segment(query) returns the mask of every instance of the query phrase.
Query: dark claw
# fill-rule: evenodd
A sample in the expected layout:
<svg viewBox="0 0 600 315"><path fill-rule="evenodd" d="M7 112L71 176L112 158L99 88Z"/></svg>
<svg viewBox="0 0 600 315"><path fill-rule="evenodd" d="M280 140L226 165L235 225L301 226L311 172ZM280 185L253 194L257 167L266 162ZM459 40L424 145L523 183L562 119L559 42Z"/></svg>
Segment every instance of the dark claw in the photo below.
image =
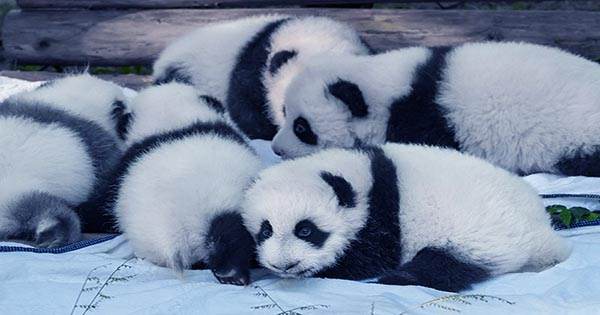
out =
<svg viewBox="0 0 600 315"><path fill-rule="evenodd" d="M235 276L231 277L222 277L218 275L217 274L214 270L210 270L214 273L213 274L219 283L224 284L228 284L242 286L249 284L249 276L247 276L236 274Z"/></svg>

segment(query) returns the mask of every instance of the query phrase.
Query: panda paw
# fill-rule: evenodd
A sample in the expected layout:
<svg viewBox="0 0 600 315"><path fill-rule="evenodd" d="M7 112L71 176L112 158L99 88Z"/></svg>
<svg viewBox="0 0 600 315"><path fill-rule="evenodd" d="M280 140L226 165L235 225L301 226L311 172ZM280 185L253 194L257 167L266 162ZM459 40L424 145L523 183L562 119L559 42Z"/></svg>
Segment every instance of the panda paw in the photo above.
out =
<svg viewBox="0 0 600 315"><path fill-rule="evenodd" d="M377 283L381 284L394 285L418 285L418 280L412 273L405 271L400 270L388 273L377 279Z"/></svg>
<svg viewBox="0 0 600 315"><path fill-rule="evenodd" d="M81 239L81 233L79 229L79 224L74 224L72 221L64 220L55 217L53 218L46 218L39 223L36 229L33 239L34 244L38 247L50 248L63 246Z"/></svg>
<svg viewBox="0 0 600 315"><path fill-rule="evenodd" d="M215 271L217 270L212 269L211 271L217 280L222 284L228 284L232 285L245 286L250 284L250 279L249 272L239 272L235 270L231 270L226 273L220 272Z"/></svg>

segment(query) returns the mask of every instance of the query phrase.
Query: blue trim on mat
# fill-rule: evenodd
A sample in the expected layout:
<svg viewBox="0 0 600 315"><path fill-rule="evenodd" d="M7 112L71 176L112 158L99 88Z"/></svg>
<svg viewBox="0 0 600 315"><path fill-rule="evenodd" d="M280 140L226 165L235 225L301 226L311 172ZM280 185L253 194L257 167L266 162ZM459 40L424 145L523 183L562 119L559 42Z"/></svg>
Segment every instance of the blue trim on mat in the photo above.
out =
<svg viewBox="0 0 600 315"><path fill-rule="evenodd" d="M596 219L598 220L588 221L581 221L573 224L572 223L570 227L566 227L566 226L562 224L558 225L554 225L553 228L556 230L565 230L582 227L593 226L600 225L600 219Z"/></svg>
<svg viewBox="0 0 600 315"><path fill-rule="evenodd" d="M90 246L98 244L115 238L119 234L115 234L93 239L84 240L67 245L62 247L52 248L38 248L32 247L10 246L0 246L0 252L26 252L39 253L60 254L65 253L84 248Z"/></svg>
<svg viewBox="0 0 600 315"><path fill-rule="evenodd" d="M600 199L600 195L596 194L540 194L540 197L544 199L563 198L577 198L596 199Z"/></svg>

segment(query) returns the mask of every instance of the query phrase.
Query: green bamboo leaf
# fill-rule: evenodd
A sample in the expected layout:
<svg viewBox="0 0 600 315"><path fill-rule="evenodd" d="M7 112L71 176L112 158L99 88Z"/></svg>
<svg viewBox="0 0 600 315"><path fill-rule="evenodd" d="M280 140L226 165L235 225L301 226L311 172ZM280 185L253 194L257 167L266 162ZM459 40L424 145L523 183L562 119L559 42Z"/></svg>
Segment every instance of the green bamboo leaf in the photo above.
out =
<svg viewBox="0 0 600 315"><path fill-rule="evenodd" d="M559 216L561 221L565 226L570 227L573 219L573 216L571 212L569 211L564 211L559 214Z"/></svg>
<svg viewBox="0 0 600 315"><path fill-rule="evenodd" d="M582 217L583 220L588 221L592 221L600 219L600 214L591 212Z"/></svg>
<svg viewBox="0 0 600 315"><path fill-rule="evenodd" d="M547 207L546 206L546 211L551 214L558 214L564 211L564 210L568 210L566 209L568 208L562 205L551 205Z"/></svg>
<svg viewBox="0 0 600 315"><path fill-rule="evenodd" d="M582 207L573 207L568 210L572 213L572 214L575 220L578 221L585 215L590 213L590 210L586 208Z"/></svg>

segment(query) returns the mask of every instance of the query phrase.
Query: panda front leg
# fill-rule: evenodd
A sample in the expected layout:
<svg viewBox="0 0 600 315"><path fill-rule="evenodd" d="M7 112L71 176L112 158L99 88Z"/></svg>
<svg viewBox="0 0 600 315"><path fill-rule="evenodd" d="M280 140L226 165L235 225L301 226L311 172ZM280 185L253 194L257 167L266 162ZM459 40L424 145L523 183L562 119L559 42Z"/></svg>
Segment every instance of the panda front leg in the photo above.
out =
<svg viewBox="0 0 600 315"><path fill-rule="evenodd" d="M490 276L489 272L484 268L473 263L466 262L453 255L451 251L443 248L427 247L419 251L412 260L399 267L398 269L390 272L379 278L377 282L382 284L401 285L417 285L429 287L443 291L456 292L470 288L472 284L487 280Z"/></svg>
<svg viewBox="0 0 600 315"><path fill-rule="evenodd" d="M254 261L256 245L251 235L244 226L242 218L239 211L231 211L216 216L211 222L207 238L210 250L207 261L207 265L211 270L216 279L222 284L245 285L250 284L250 264Z"/></svg>

